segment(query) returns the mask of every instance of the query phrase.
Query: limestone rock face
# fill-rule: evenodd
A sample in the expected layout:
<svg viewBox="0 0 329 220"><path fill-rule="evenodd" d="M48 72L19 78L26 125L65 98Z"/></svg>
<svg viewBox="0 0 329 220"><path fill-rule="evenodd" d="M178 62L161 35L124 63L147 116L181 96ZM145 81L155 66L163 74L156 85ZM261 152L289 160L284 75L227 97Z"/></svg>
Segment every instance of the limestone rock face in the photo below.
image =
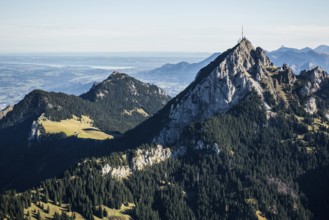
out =
<svg viewBox="0 0 329 220"><path fill-rule="evenodd" d="M108 164L107 164L102 168L102 172L101 170L103 176L108 174L115 179L124 179L130 176L132 173L131 169L127 166L120 166L116 168L112 167Z"/></svg>
<svg viewBox="0 0 329 220"><path fill-rule="evenodd" d="M269 59L261 48L254 48L248 39L243 39L237 46L216 58L213 62L206 67L200 70L192 84L180 95L171 106L168 123L161 131L159 135L155 137L154 142L162 144L171 144L177 141L183 128L190 123L197 120L203 120L211 117L216 114L225 112L235 105L249 93L254 90L261 96L263 95L263 90L260 83L264 78L268 78L265 68L270 67L271 64Z"/></svg>
<svg viewBox="0 0 329 220"><path fill-rule="evenodd" d="M321 85L325 80L329 79L329 77L327 73L320 67L317 67L313 69L308 71L302 71L300 75L300 77L306 81L300 90L300 95L303 96L307 96L318 91L321 87Z"/></svg>
<svg viewBox="0 0 329 220"><path fill-rule="evenodd" d="M115 179L121 180L126 178L130 176L133 172L142 170L146 167L154 165L167 160L173 158L184 155L186 151L185 147L176 148L178 149L173 150L169 148L165 148L158 144L155 148L145 149L137 149L134 153L133 157L126 163L130 165L114 167L106 163L102 168L101 172L103 176L108 175Z"/></svg>
<svg viewBox="0 0 329 220"><path fill-rule="evenodd" d="M317 111L316 99L313 97L312 97L306 102L305 107L304 109L307 113L312 114L316 113Z"/></svg>
<svg viewBox="0 0 329 220"><path fill-rule="evenodd" d="M29 143L33 141L39 141L40 138L42 134L41 130L42 126L38 121L33 121L31 128L31 131L28 139Z"/></svg>
<svg viewBox="0 0 329 220"><path fill-rule="evenodd" d="M144 150L144 151L140 149L136 150L135 155L132 160L132 169L135 170L142 170L144 167L159 163L168 159L172 156L172 152L170 148L164 148L160 145L158 145L154 148L148 150Z"/></svg>

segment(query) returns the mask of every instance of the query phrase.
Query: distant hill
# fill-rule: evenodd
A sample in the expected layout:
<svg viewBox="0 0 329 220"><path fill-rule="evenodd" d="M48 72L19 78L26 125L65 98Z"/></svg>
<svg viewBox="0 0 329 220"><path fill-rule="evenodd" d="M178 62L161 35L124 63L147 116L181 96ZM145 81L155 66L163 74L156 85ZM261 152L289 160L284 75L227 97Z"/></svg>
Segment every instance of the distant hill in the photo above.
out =
<svg viewBox="0 0 329 220"><path fill-rule="evenodd" d="M317 47L313 50L318 53L322 53L329 54L329 46L325 45L321 45Z"/></svg>
<svg viewBox="0 0 329 220"><path fill-rule="evenodd" d="M210 56L204 60L197 63L180 62L176 64L166 64L158 68L147 71L140 72L132 74L132 76L147 82L157 85L162 88L171 96L177 95L181 91L190 83L192 82L195 77L196 73L203 67L207 65L221 53L215 53Z"/></svg>
<svg viewBox="0 0 329 220"><path fill-rule="evenodd" d="M283 46L277 50L271 51L267 53L273 63L278 66L282 66L285 63L289 65L297 75L301 71L305 69L311 69L317 66L321 66L325 70L329 71L329 54L326 53L329 47L324 45L318 47L314 49L308 48L298 49L285 47Z"/></svg>
<svg viewBox="0 0 329 220"><path fill-rule="evenodd" d="M80 96L69 95L62 93L58 93L35 90L25 96L23 100L12 107L5 109L0 115L0 172L2 176L0 180L0 191L4 188L23 187L44 178L58 173L80 158L96 151L96 146L109 139L120 137L122 133L134 127L154 114L170 100L163 90L154 85L143 83L125 74L114 72L104 81L95 85L86 93ZM16 166L11 166L12 162ZM60 164L56 163L61 160Z"/></svg>
<svg viewBox="0 0 329 220"><path fill-rule="evenodd" d="M68 95L64 93L47 92L40 90L35 90L25 96L25 98L13 107L4 111L6 115L0 122L0 129L4 129L28 121L34 121L43 114L51 120L58 121L72 118L73 115L78 116L84 115L88 116L93 120L95 125L105 132L118 132L122 133L135 126L149 116L153 114L171 98L161 89L154 85L143 83L125 74L114 72L107 79L100 83L96 84L87 92L80 96Z"/></svg>

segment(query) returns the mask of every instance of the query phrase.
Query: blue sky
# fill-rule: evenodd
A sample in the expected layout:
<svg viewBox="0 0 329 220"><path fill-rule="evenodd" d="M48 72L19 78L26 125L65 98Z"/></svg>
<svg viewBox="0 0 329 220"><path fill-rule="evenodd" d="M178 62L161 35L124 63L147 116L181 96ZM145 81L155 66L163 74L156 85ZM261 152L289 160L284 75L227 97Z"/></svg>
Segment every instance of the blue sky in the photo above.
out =
<svg viewBox="0 0 329 220"><path fill-rule="evenodd" d="M299 48L308 46L313 47L323 44L329 45L329 1L325 0L287 0L283 1L279 0L243 0L227 1L215 0L168 0L164 1L150 0L27 0L0 0L0 52L122 52L147 51L211 52L222 51L235 45L241 34L241 26L244 25L245 35L256 46L260 46L268 50L276 49L282 45Z"/></svg>

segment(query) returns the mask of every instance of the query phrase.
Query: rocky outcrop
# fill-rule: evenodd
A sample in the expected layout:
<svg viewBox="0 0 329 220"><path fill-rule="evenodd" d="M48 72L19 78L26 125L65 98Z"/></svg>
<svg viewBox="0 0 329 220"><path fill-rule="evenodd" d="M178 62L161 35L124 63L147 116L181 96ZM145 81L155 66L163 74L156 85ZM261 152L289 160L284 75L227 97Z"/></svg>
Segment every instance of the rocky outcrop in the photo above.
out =
<svg viewBox="0 0 329 220"><path fill-rule="evenodd" d="M102 166L102 171L101 171L103 176L108 175L115 179L124 179L128 177L132 174L132 170L128 167L130 166L120 166L116 168L112 167L108 164L106 164L103 168Z"/></svg>
<svg viewBox="0 0 329 220"><path fill-rule="evenodd" d="M314 97L310 97L312 98L309 98L305 105L305 108L304 109L307 113L312 114L316 113L317 111L316 99Z"/></svg>
<svg viewBox="0 0 329 220"><path fill-rule="evenodd" d="M37 121L33 121L31 128L31 131L28 139L29 143L33 141L39 141L42 134L41 128L42 130L42 125L40 124L38 120Z"/></svg>
<svg viewBox="0 0 329 220"><path fill-rule="evenodd" d="M317 67L313 69L308 71L302 71L300 75L300 78L305 81L299 92L300 95L303 96L307 96L318 91L321 87L321 84L327 80L329 79L329 75L320 67Z"/></svg>
<svg viewBox="0 0 329 220"><path fill-rule="evenodd" d="M133 153L133 157L128 161L126 161L129 165L113 167L109 164L105 164L102 168L101 172L103 176L109 175L115 179L121 180L127 178L136 171L140 171L147 167L160 163L167 160L171 158L175 158L183 155L187 152L185 147L180 147L174 150L169 148L165 148L160 145L155 146L157 147L146 149L138 149Z"/></svg>
<svg viewBox="0 0 329 220"><path fill-rule="evenodd" d="M288 85L293 86L297 79L295 74L294 74L292 69L290 68L289 68L285 63L279 71L278 71L277 75L274 76L275 80L276 78L279 84L284 84Z"/></svg>
<svg viewBox="0 0 329 220"><path fill-rule="evenodd" d="M142 170L144 167L159 163L168 159L172 156L172 150L169 148L164 148L160 145L158 145L154 148L152 148L147 150L143 150L139 149L135 151L135 154L131 162L132 171L133 170Z"/></svg>
<svg viewBox="0 0 329 220"><path fill-rule="evenodd" d="M0 120L6 116L9 112L13 110L13 106L7 106L6 108L0 111Z"/></svg>
<svg viewBox="0 0 329 220"><path fill-rule="evenodd" d="M131 116L135 113L139 114L145 117L148 117L149 115L148 113L143 110L145 109L139 108L135 108L137 109L128 110L124 109L122 113L122 114L126 115Z"/></svg>
<svg viewBox="0 0 329 220"><path fill-rule="evenodd" d="M138 149L134 151L132 156L129 161L125 155L124 162L129 165L125 165L114 167L109 164L108 163L102 166L101 170L102 176L110 175L113 178L119 180L126 179L136 171L140 171L146 168L165 161L169 159L181 157L185 155L188 149L184 146L181 146L174 149L167 148L162 146L158 144L154 148L142 149ZM210 145L205 143L201 140L198 140L193 146L192 150L199 151L206 151L211 154L218 155L224 150L215 143Z"/></svg>

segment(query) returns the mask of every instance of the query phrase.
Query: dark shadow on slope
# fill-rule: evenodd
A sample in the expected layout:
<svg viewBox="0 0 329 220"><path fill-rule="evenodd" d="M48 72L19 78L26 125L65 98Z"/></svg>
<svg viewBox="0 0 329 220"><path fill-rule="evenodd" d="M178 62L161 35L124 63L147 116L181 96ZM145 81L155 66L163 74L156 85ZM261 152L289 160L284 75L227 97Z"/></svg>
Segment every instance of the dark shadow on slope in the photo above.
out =
<svg viewBox="0 0 329 220"><path fill-rule="evenodd" d="M309 171L300 177L298 180L300 186L300 190L304 193L307 199L306 206L312 211L314 219L319 219L317 220L325 219L329 219L329 165L324 167Z"/></svg>

